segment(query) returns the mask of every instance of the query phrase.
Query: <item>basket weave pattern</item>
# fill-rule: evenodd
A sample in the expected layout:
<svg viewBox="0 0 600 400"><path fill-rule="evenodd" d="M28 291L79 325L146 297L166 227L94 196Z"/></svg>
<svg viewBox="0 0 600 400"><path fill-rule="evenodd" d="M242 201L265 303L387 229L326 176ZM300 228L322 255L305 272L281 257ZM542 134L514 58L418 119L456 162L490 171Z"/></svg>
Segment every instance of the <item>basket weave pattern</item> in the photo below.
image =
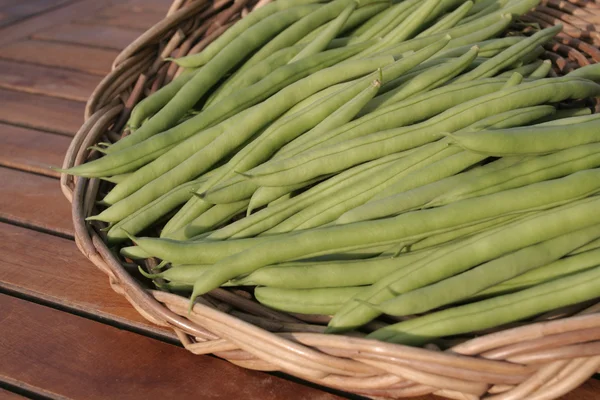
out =
<svg viewBox="0 0 600 400"><path fill-rule="evenodd" d="M88 224L84 219L93 213L96 200L107 184L97 179L86 179L63 175L60 180L63 193L71 201L77 246L94 264L108 275L112 288L127 299L145 318L158 325L172 328L187 349L196 354L214 354L242 367L265 371L282 371L325 386L376 398L414 397L431 393L456 399L525 399L536 400L557 398L577 387L600 369L600 304L590 302L547 313L528 323L481 333L479 337L448 341L448 349L443 351L433 345L417 348L379 342L352 336L326 335L322 333L329 317L291 314L271 310L254 301L248 291L217 289L198 299L191 313L187 309L187 298L165 292L147 289L129 273L122 260L109 250L104 241L100 223ZM112 71L96 88L86 107L85 122L71 143L63 167L68 168L99 156L87 148L100 141L116 141L134 105L141 99L169 82L180 72L176 65L163 61L166 56L178 57L200 51L234 22L266 1L230 0L175 0L166 17L125 49L114 62ZM600 23L600 5L590 0L546 0L514 24L512 30L527 33L533 22L544 28L561 22L565 28L545 49L544 57L553 61L554 75L562 75L577 67L600 61L600 33L595 30Z"/></svg>

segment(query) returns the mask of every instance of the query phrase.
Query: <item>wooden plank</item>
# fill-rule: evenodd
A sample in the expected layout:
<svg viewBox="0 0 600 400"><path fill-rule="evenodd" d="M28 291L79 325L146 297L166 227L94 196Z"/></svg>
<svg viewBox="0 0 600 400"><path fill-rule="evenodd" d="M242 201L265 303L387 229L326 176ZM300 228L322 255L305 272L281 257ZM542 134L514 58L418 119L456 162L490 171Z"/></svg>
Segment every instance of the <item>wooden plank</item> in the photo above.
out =
<svg viewBox="0 0 600 400"><path fill-rule="evenodd" d="M82 18L79 22L87 24L95 24L117 26L127 28L131 28L139 30L146 30L161 20L165 17L165 12L159 12L155 10L151 10L142 6L125 4L117 4L107 7L92 15Z"/></svg>
<svg viewBox="0 0 600 400"><path fill-rule="evenodd" d="M50 166L60 167L62 164L63 159L70 142L70 138L64 136L0 123L0 165L22 170L55 177L59 177L60 174L48 168Z"/></svg>
<svg viewBox="0 0 600 400"><path fill-rule="evenodd" d="M341 399L334 395L260 372L242 369L215 357L193 355L184 349L129 332L9 296L0 295L1 322L0 327L0 379L9 382L18 382L30 388L40 388L56 397L91 400L112 398L127 399L237 399L276 400L293 398L299 400L332 400Z"/></svg>
<svg viewBox="0 0 600 400"><path fill-rule="evenodd" d="M51 40L88 46L120 50L124 48L142 34L145 30L139 30L127 29L115 26L91 25L87 25L76 23L71 23L58 26L33 34L33 38L41 40Z"/></svg>
<svg viewBox="0 0 600 400"><path fill-rule="evenodd" d="M0 45L13 42L18 39L27 37L39 31L67 22L75 20L81 16L93 14L97 10L109 5L115 0L79 0L68 5L37 16L32 17L19 23L4 28L0 28Z"/></svg>
<svg viewBox="0 0 600 400"><path fill-rule="evenodd" d="M51 178L6 168L0 168L0 180L3 189L0 193L0 219L53 232L67 236L73 236L73 231L70 205L61 192L58 180Z"/></svg>
<svg viewBox="0 0 600 400"><path fill-rule="evenodd" d="M142 317L127 301L124 297L113 291L108 282L108 277L83 256L73 241L0 222L0 286L7 289L49 302L63 308L75 310L147 332L171 338L176 338L172 330L154 325Z"/></svg>
<svg viewBox="0 0 600 400"><path fill-rule="evenodd" d="M599 398L600 394L600 381L595 379L590 379L581 386L575 390L565 395L560 399L564 400L594 400Z"/></svg>
<svg viewBox="0 0 600 400"><path fill-rule="evenodd" d="M80 127L83 122L85 103L78 101L42 96L2 89L0 89L0 122L4 122L63 134L73 136Z"/></svg>
<svg viewBox="0 0 600 400"><path fill-rule="evenodd" d="M6 5L0 7L0 27L8 25L24 19L59 7L73 1L74 0L28 0L26 1L21 1L17 3L13 3Z"/></svg>
<svg viewBox="0 0 600 400"><path fill-rule="evenodd" d="M13 392L10 392L1 388L0 389L0 399L7 400L24 400L27 398Z"/></svg>
<svg viewBox="0 0 600 400"><path fill-rule="evenodd" d="M142 7L145 9L149 10L166 15L170 7L173 2L172 0L125 0L124 3L133 6Z"/></svg>
<svg viewBox="0 0 600 400"><path fill-rule="evenodd" d="M0 75L0 87L30 93L37 93L57 97L86 102L100 80L98 76L85 73L44 66L4 60L0 60L0 70L3 72Z"/></svg>
<svg viewBox="0 0 600 400"><path fill-rule="evenodd" d="M17 42L10 43L0 47L1 58L41 65L57 67L73 70L83 71L103 76L110 72L112 63L118 54L118 51L106 49L94 48L79 45L35 40L26 40Z"/></svg>

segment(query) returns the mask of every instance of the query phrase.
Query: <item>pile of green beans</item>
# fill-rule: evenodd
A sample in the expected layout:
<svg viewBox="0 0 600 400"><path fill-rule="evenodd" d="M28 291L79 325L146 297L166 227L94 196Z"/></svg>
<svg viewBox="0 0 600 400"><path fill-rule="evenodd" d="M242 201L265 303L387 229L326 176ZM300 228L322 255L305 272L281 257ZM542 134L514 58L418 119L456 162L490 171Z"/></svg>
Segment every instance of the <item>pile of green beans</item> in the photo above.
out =
<svg viewBox="0 0 600 400"><path fill-rule="evenodd" d="M544 45L562 30L561 24L523 36L501 37L509 24L541 1L537 0L330 0L277 0L248 14L199 53L172 60L185 69L181 75L135 106L126 127L132 133L114 144L92 146L102 157L62 172L102 180L106 192L88 219L106 223L105 238L125 259L141 263L148 258L159 259L159 266L149 271L140 267L140 274L161 289L190 294L192 301L218 287L252 287L258 303L283 312L331 315L326 332L360 331L375 339L418 346L445 336L473 332L529 318L554 308L600 298L600 117L586 107L564 108L565 102L600 96L600 65L589 65L561 77L550 77L552 62L542 59ZM416 317L369 332L372 320L383 315Z"/></svg>

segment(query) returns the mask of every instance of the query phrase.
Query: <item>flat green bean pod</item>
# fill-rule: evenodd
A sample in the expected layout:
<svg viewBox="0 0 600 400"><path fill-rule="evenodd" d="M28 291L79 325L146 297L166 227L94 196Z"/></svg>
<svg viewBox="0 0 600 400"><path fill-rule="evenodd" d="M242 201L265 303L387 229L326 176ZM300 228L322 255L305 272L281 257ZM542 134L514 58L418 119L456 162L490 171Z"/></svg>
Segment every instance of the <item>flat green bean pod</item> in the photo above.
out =
<svg viewBox="0 0 600 400"><path fill-rule="evenodd" d="M590 121L569 125L568 130L563 126L532 126L477 133L476 135L466 134L449 135L457 145L468 150L483 154L498 156L545 154L572 147L600 141L600 120L592 120Z"/></svg>

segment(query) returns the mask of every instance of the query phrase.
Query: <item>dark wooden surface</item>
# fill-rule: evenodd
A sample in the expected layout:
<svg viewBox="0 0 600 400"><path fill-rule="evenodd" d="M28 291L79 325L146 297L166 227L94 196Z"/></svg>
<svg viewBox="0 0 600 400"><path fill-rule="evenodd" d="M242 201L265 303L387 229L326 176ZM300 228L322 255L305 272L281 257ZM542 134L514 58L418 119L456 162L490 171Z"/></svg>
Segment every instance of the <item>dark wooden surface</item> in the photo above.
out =
<svg viewBox="0 0 600 400"><path fill-rule="evenodd" d="M108 286L108 278L80 253L73 242L70 206L60 192L57 173L48 167L60 165L70 140L83 121L85 102L120 50L164 16L171 0L0 0L0 206L0 399L42 398L81 399L301 399L332 400L344 397L279 376L243 369L211 356L194 356L178 346L172 332L149 323ZM583 387L563 398L570 400L600 399L600 383L591 379ZM426 395L421 400L438 398Z"/></svg>

